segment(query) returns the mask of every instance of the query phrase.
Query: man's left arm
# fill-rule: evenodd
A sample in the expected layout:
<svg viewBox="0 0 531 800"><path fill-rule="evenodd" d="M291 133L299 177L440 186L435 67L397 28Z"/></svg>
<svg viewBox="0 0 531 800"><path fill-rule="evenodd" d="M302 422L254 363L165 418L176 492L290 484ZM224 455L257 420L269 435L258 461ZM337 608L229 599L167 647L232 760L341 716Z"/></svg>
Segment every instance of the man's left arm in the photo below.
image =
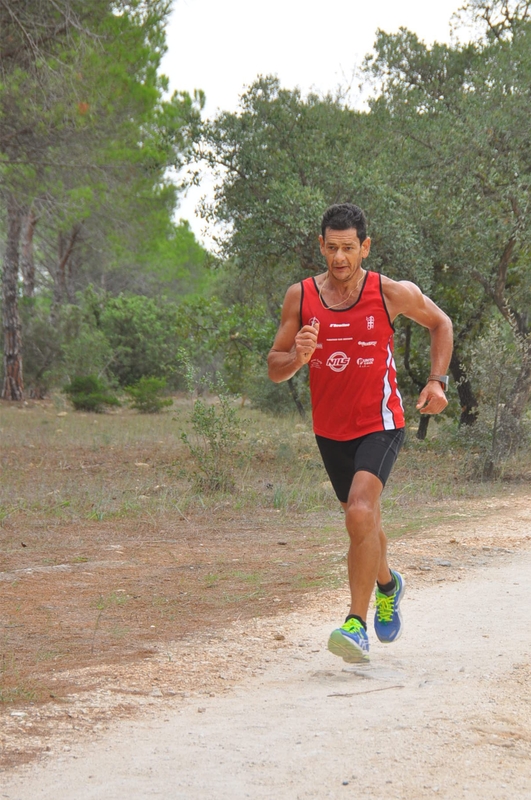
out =
<svg viewBox="0 0 531 800"><path fill-rule="evenodd" d="M416 285L408 281L395 282L388 279L384 285L384 292L392 320L401 313L429 330L431 343L430 350L431 367L430 376L445 376L449 366L453 348L453 336L451 319L431 299L424 295ZM448 402L440 381L428 377L427 383L420 393L416 407L422 414L438 414L446 408Z"/></svg>

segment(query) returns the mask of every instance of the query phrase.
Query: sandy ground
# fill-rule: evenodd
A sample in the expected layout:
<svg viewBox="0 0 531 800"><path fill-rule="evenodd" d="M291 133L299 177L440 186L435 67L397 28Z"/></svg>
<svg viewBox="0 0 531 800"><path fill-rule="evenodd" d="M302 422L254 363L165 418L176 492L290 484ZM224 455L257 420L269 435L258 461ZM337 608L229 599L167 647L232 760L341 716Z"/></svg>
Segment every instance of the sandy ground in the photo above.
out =
<svg viewBox="0 0 531 800"><path fill-rule="evenodd" d="M139 800L146 798L237 800L241 798L301 800L332 798L430 798L531 799L531 604L527 598L531 577L531 501L525 497L513 506L510 501L479 528L467 520L431 533L429 541L391 543L393 561L406 575L407 588L403 604L405 634L393 645L382 645L371 635L371 666L352 668L325 650L329 632L341 620L346 592L329 592L309 596L307 613L295 612L251 623L237 622L225 630L179 642L149 663L141 681L135 672L123 671L70 702L71 726L48 734L48 753L37 762L4 772L0 778L0 797L15 800ZM80 724L90 705L109 709L104 722L88 728ZM191 677L187 691L171 691L176 670ZM436 537L455 548L454 556L436 559ZM15 711L10 723L22 732L32 712ZM423 558L413 558L413 549L425 552ZM129 697L138 691L133 709Z"/></svg>

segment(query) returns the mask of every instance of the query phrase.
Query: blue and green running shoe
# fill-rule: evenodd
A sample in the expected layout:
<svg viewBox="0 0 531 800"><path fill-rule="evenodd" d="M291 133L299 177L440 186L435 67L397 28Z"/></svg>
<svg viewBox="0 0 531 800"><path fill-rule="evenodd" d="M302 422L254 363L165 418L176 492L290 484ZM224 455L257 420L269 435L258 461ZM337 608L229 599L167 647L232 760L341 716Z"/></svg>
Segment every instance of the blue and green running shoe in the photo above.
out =
<svg viewBox="0 0 531 800"><path fill-rule="evenodd" d="M343 658L346 663L365 663L369 661L369 643L367 634L363 626L359 620L354 618L349 618L342 626L331 633L328 643L328 649L334 654Z"/></svg>
<svg viewBox="0 0 531 800"><path fill-rule="evenodd" d="M396 571L390 570L395 582L396 588L393 594L387 595L381 592L377 585L375 593L375 611L374 626L376 634L380 642L387 643L393 642L400 637L402 630L402 620L400 612L400 602L405 590L405 582L402 575Z"/></svg>

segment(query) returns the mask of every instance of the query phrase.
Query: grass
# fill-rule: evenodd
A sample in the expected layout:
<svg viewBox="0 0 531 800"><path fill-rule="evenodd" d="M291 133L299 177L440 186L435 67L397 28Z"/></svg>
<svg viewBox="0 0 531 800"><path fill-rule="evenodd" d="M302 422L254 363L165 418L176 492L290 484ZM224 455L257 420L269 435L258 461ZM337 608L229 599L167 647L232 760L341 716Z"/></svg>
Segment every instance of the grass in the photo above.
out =
<svg viewBox="0 0 531 800"><path fill-rule="evenodd" d="M33 689L27 689L23 687L12 687L8 688L0 688L0 704L8 704L33 703L37 697L37 692Z"/></svg>
<svg viewBox="0 0 531 800"><path fill-rule="evenodd" d="M2 463L3 471L0 501L0 525L23 516L52 522L116 520L171 513L216 506L223 494L209 495L194 490L190 474L190 457L180 433L188 427L189 403L183 401L169 412L146 416L126 409L101 415L62 411L59 420L53 403L38 403L28 406L0 405L0 428L3 441ZM237 475L237 485L229 501L242 511L258 507L297 512L332 510L338 506L319 458L309 423L303 423L294 418L269 418L250 409L243 409L242 426L245 436L241 446L245 456ZM448 432L444 424L431 424L429 441L420 444L411 433L385 494L384 507L387 515L402 514L405 507L420 505L428 499L437 501L449 495L467 497L491 491L492 486L463 481L465 455L455 451L449 456L445 446Z"/></svg>

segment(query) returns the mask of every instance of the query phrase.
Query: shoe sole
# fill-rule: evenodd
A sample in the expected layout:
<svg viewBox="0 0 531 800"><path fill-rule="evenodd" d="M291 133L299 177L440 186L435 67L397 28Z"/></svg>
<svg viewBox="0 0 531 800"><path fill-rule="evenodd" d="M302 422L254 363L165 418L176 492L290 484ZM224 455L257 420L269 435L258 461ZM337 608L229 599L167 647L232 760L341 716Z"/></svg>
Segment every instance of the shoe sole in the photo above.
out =
<svg viewBox="0 0 531 800"><path fill-rule="evenodd" d="M328 643L328 648L330 652L342 658L346 662L351 664L356 663L365 663L369 662L370 658L368 653L364 651L350 639L342 634L339 630L334 630L330 636Z"/></svg>
<svg viewBox="0 0 531 800"><path fill-rule="evenodd" d="M380 642L385 644L389 643L393 643L398 640L401 636L403 631L403 624L402 617L400 611L400 604L403 598L405 593L406 587L405 580L401 574L402 588L400 597L396 607L396 611L400 624L398 632L395 637L391 639L387 638L383 639L379 635L375 624L375 632L377 637Z"/></svg>

